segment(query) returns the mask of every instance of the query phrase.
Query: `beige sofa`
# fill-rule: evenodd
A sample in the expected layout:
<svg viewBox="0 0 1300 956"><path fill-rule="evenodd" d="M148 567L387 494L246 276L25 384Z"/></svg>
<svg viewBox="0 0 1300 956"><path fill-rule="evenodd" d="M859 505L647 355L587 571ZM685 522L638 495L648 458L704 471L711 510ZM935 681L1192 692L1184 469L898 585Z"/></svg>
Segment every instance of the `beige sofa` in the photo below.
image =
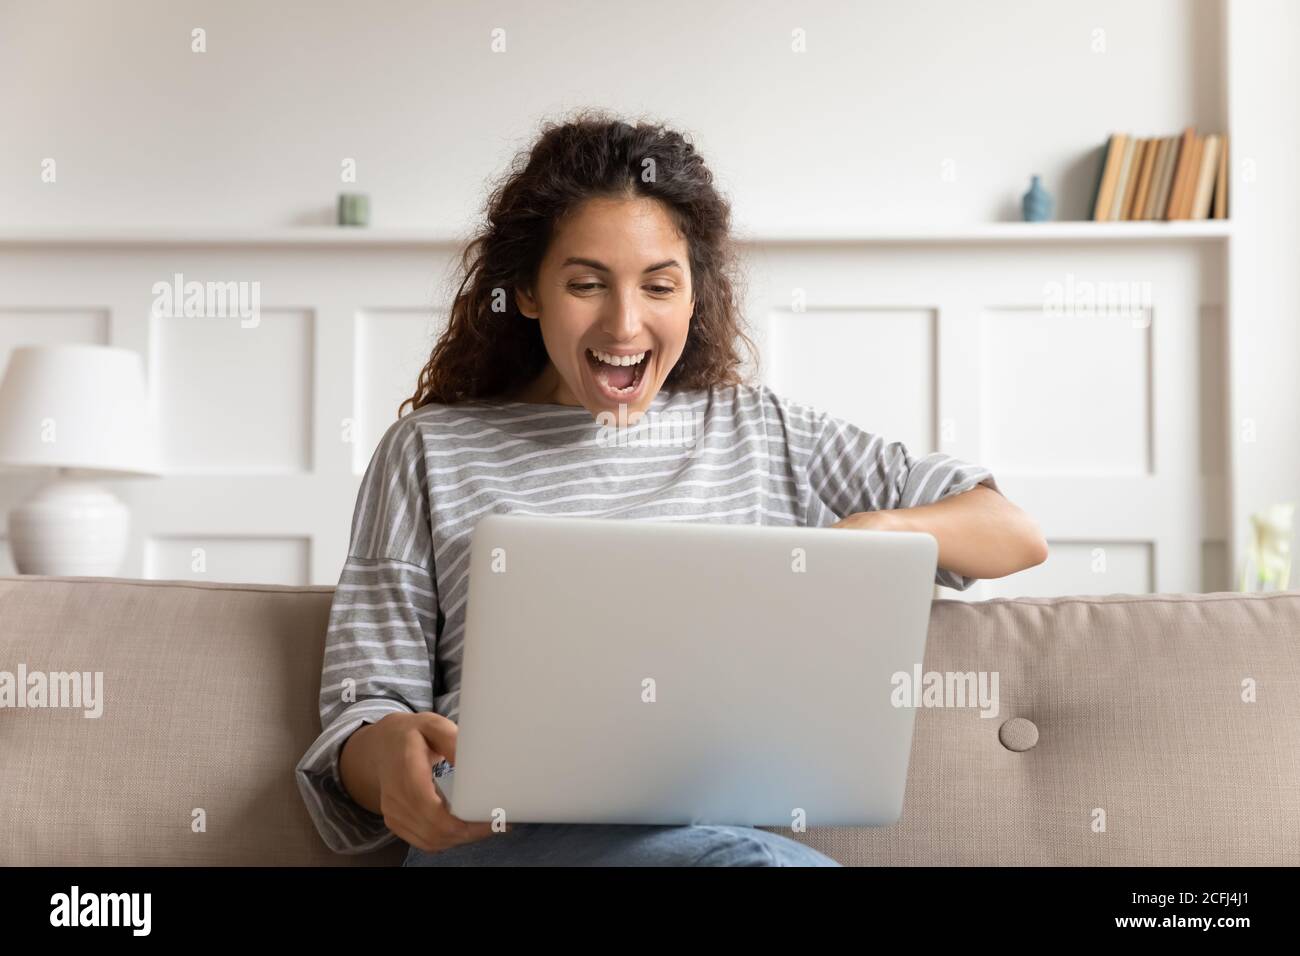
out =
<svg viewBox="0 0 1300 956"><path fill-rule="evenodd" d="M1271 595L1199 594L934 602L925 670L999 672L1000 714L989 720L973 708L919 709L903 820L888 828L825 828L796 836L850 865L975 864L1300 864L1300 590ZM70 708L0 709L0 864L398 864L406 847L399 842L366 857L336 856L320 841L301 802L292 767L318 732L317 694L331 589L105 578L0 577L0 672L103 672L104 712L96 719ZM1253 681L1255 701L1242 700Z"/></svg>

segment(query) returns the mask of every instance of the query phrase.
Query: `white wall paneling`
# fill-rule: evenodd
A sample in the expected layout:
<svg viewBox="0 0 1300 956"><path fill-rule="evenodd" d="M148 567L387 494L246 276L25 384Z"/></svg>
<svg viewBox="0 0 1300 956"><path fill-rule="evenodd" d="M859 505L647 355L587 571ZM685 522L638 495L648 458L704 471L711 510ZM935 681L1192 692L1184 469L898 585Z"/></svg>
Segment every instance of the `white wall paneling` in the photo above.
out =
<svg viewBox="0 0 1300 956"><path fill-rule="evenodd" d="M748 310L759 320L766 379L784 393L820 406L890 440L903 440L916 455L939 451L990 467L1004 492L1038 519L1053 549L1048 563L1032 572L977 584L964 593L938 588L941 596L971 599L1037 593L1130 593L1227 589L1223 543L1227 534L1222 333L1223 248L1218 241L1150 243L1120 240L1098 243L1063 236L1052 242L823 243L771 244L756 250Z"/></svg>
<svg viewBox="0 0 1300 956"><path fill-rule="evenodd" d="M817 307L800 311L774 309L768 316L770 330L763 351L767 369L766 380L781 396L833 410L841 417L858 422L871 422L872 430L898 438L912 448L932 448L937 440L935 406L936 313L934 309Z"/></svg>
<svg viewBox="0 0 1300 956"><path fill-rule="evenodd" d="M974 599L1015 594L1215 590L1227 586L1222 354L1222 252L1228 229L1220 224L1094 232L1074 224L1052 224L1037 232L1010 224L928 234L919 231L801 240L749 238L746 310L764 359L759 374L783 395L817 405L923 454L937 450L991 467L1005 493L1037 517L1054 549L1047 566L943 596ZM265 233L0 236L0 351L28 341L98 341L135 348L145 356L161 421L166 478L109 483L133 509L132 547L124 575L334 584L345 555L359 477L445 322L455 244L449 237L304 229ZM178 273L188 282L260 282L260 323L245 328L238 317L153 317L153 287ZM1138 316L1053 314L1049 283L1128 283L1150 290ZM0 478L0 508L9 509L37 485L31 475Z"/></svg>
<svg viewBox="0 0 1300 956"><path fill-rule="evenodd" d="M134 348L145 357L159 418L165 478L107 482L132 509L132 538L123 575L294 583L335 583L346 552L356 489L380 434L414 384L414 373L428 356L419 317L434 315L433 303L443 301L451 246L444 242L303 245L249 235L179 243L162 238L0 243L0 355L21 343L91 341ZM153 316L155 282L171 283L178 272L184 281L259 283L260 321L248 324L238 316ZM6 511L33 491L39 479L25 475L0 476L0 511ZM204 548L206 571L193 571L192 549Z"/></svg>
<svg viewBox="0 0 1300 956"><path fill-rule="evenodd" d="M1050 560L1041 565L1006 579L978 584L989 597L1040 596L1125 593L1141 594L1154 592L1153 544L1149 541L1112 541L1096 539L1090 541L1052 541ZM946 596L954 596L948 589L936 588Z"/></svg>
<svg viewBox="0 0 1300 956"><path fill-rule="evenodd" d="M291 473L311 470L313 322L310 310L263 309L254 322L237 316L174 316L153 318L151 355L165 470L171 473Z"/></svg>
<svg viewBox="0 0 1300 956"><path fill-rule="evenodd" d="M427 307L420 309L367 310L356 315L354 321L354 419L358 434L353 446L353 470L357 475L363 474L375 446L385 429L393 422L400 404L413 394L419 374L446 322L445 312L435 313Z"/></svg>
<svg viewBox="0 0 1300 956"><path fill-rule="evenodd" d="M308 537L224 536L161 536L148 539L145 543L143 577L160 579L236 581L258 583L307 583L309 576L310 541Z"/></svg>

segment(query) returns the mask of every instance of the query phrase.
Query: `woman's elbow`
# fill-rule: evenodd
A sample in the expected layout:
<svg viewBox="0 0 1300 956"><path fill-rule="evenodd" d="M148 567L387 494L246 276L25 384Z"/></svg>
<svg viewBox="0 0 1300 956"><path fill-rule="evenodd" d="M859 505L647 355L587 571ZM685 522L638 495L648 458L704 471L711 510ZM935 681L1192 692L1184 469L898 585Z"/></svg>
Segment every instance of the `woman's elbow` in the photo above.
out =
<svg viewBox="0 0 1300 956"><path fill-rule="evenodd" d="M1031 548L1031 557L1030 562L1026 567L1034 567L1042 564L1049 558L1049 547L1047 541L1040 533L1035 536Z"/></svg>
<svg viewBox="0 0 1300 956"><path fill-rule="evenodd" d="M1008 551L1015 566L1006 573L1015 573L1043 564L1049 557L1049 546L1036 521L1022 510L1016 507L1012 544Z"/></svg>
<svg viewBox="0 0 1300 956"><path fill-rule="evenodd" d="M1045 538L1035 522L1026 516L1027 527L1023 535L1023 566L1017 570L1025 570L1043 564L1049 557L1049 547Z"/></svg>

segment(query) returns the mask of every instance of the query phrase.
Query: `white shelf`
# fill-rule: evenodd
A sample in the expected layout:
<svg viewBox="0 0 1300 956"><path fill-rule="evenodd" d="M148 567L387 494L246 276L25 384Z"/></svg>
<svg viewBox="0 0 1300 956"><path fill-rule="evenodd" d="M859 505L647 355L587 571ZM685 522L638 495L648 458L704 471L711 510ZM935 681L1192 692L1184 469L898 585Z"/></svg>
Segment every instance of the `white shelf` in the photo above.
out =
<svg viewBox="0 0 1300 956"><path fill-rule="evenodd" d="M855 233L824 232L746 237L745 241L769 243L822 243L826 242L873 243L985 243L1127 241L1155 242L1224 239L1231 233L1231 220L1100 222L1087 221L1021 222L999 222L908 227L904 226L886 226Z"/></svg>
<svg viewBox="0 0 1300 956"><path fill-rule="evenodd" d="M430 230L319 226L303 227L265 227L261 228L156 226L152 227L112 228L106 227L29 230L16 229L0 230L0 246L223 246L249 245L272 246L377 246L433 246L453 244L461 240L449 233Z"/></svg>
<svg viewBox="0 0 1300 956"><path fill-rule="evenodd" d="M894 244L898 243L961 244L1042 242L1057 243L1134 241L1152 242L1220 240L1231 235L1231 220L1092 222L1084 221L1034 223L1008 222L912 226L881 226L858 231L830 230L764 234L738 233L736 238L743 244ZM454 246L469 238L435 230L358 227L199 228L161 226L134 228L71 228L47 230L0 229L0 247L97 246L170 246L395 247Z"/></svg>

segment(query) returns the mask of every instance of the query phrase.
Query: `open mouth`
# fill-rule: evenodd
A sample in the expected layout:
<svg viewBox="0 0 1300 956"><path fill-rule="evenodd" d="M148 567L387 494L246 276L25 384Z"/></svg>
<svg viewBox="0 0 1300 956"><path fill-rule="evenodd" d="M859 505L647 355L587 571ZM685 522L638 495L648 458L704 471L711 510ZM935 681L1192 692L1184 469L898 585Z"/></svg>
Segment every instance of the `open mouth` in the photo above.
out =
<svg viewBox="0 0 1300 956"><path fill-rule="evenodd" d="M652 355L650 350L645 351L639 361L634 364L615 365L601 359L590 349L586 349L585 356L594 378L601 391L611 398L626 400L639 394L644 377Z"/></svg>

